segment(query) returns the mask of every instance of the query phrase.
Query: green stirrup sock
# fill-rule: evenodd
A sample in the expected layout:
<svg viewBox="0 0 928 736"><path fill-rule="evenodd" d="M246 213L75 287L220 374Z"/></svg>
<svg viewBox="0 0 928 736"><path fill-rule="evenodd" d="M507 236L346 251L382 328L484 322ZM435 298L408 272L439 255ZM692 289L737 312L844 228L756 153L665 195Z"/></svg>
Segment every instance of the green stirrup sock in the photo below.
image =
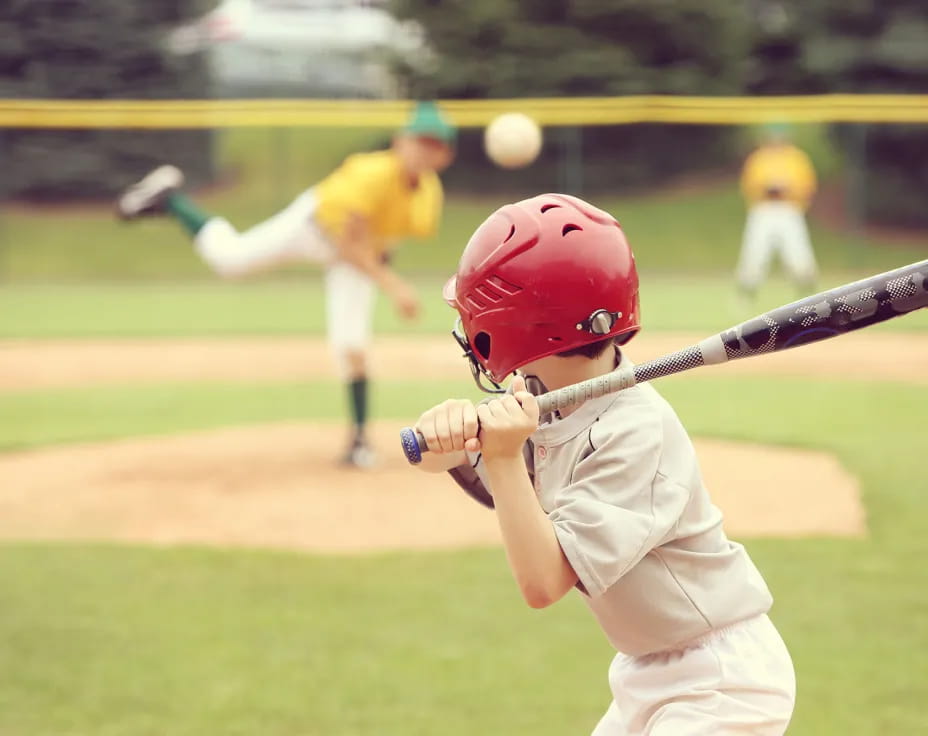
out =
<svg viewBox="0 0 928 736"><path fill-rule="evenodd" d="M179 192L173 192L168 197L165 204L167 211L172 215L191 233L194 237L212 217L201 210L190 198Z"/></svg>
<svg viewBox="0 0 928 736"><path fill-rule="evenodd" d="M368 383L366 378L359 378L349 382L349 401L351 409L351 413L355 427L355 442L357 443L363 440L364 431L367 417L367 407Z"/></svg>

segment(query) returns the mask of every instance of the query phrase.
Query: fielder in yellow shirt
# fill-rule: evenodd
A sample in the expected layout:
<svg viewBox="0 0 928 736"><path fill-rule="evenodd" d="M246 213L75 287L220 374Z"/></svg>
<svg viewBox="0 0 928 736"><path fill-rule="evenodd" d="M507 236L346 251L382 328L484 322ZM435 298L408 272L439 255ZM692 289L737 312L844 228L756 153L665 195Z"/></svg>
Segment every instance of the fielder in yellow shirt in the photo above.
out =
<svg viewBox="0 0 928 736"><path fill-rule="evenodd" d="M773 256L778 254L786 270L802 293L814 291L817 274L817 268L805 220L805 213L815 193L817 185L815 171L807 155L787 140L785 127L777 125L768 127L765 142L747 157L742 171L741 190L749 208L736 275L737 285L745 297L752 299L766 275Z"/></svg>
<svg viewBox="0 0 928 736"><path fill-rule="evenodd" d="M376 287L383 289L403 318L415 319L420 308L416 291L390 267L389 256L400 240L409 237L428 237L436 232L442 212L443 190L438 174L453 162L456 130L433 102L417 103L407 124L397 132L389 150L353 154L323 180L301 194L283 210L244 232L237 232L226 219L205 214L180 190L185 177L176 166L161 166L125 190L117 201L117 212L123 220L158 214L173 215L192 234L197 252L215 272L224 277L238 277L287 262L308 261L324 263L327 335L347 383L351 418L351 436L342 462L355 467L370 467L375 461L366 434L368 383L368 353Z"/></svg>

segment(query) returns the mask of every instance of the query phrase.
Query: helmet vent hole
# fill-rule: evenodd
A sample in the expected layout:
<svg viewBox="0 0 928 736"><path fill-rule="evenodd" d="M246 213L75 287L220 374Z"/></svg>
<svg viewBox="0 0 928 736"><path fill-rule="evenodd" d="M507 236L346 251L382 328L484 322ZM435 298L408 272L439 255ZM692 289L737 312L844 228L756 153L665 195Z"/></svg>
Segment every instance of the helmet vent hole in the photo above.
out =
<svg viewBox="0 0 928 736"><path fill-rule="evenodd" d="M491 341L489 334L485 332L479 332L474 339L474 347L483 359L488 360L490 355Z"/></svg>
<svg viewBox="0 0 928 736"><path fill-rule="evenodd" d="M562 230L562 236L566 236L569 232L576 231L582 231L581 227L575 224L565 224Z"/></svg>
<svg viewBox="0 0 928 736"><path fill-rule="evenodd" d="M504 243L508 242L514 235L516 229L514 224L512 224L510 228L509 232L503 242Z"/></svg>
<svg viewBox="0 0 928 736"><path fill-rule="evenodd" d="M541 213L544 213L551 209L558 208L562 205L557 204L550 203L543 205L540 209Z"/></svg>

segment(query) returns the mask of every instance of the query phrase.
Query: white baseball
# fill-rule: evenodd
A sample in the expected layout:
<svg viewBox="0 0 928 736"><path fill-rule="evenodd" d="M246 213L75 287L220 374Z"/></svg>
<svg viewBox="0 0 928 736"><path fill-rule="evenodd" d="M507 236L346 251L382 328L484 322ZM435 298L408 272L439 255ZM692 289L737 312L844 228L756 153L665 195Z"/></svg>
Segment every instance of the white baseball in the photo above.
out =
<svg viewBox="0 0 928 736"><path fill-rule="evenodd" d="M537 123L525 114L513 112L502 114L491 121L484 131L484 146L487 156L498 166L511 169L524 167L533 162L539 154L542 144L542 132Z"/></svg>

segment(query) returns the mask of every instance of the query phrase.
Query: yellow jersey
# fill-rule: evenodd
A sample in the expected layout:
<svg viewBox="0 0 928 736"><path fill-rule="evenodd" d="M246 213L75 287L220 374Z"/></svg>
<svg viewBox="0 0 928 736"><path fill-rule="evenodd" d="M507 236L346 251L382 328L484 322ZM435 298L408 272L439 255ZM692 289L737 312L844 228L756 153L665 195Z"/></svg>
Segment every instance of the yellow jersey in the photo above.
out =
<svg viewBox="0 0 928 736"><path fill-rule="evenodd" d="M428 237L436 231L440 220L443 197L442 185L436 172L427 172L420 175L414 187L403 170L399 157L391 150L353 154L315 187L317 202L315 220L330 236L339 237L343 234L349 215L358 215L365 218L379 253L387 251L396 240L406 237Z"/></svg>
<svg viewBox="0 0 928 736"><path fill-rule="evenodd" d="M763 145L749 155L744 164L741 179L741 191L751 205L761 201L778 199L792 202L804 210L808 207L817 186L816 175L808 156L801 150L790 144Z"/></svg>

